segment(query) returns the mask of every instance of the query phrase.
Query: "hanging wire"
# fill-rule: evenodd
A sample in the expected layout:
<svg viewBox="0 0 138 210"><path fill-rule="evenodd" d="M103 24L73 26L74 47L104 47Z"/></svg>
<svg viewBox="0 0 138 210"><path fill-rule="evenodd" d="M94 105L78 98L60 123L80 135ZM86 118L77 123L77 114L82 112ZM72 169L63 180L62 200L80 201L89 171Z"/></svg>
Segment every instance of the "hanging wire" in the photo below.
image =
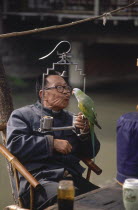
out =
<svg viewBox="0 0 138 210"><path fill-rule="evenodd" d="M64 52L65 53L67 54L68 53L71 51L71 44L67 41L63 41L59 42L53 50L48 54L38 59L40 60L44 59L50 56L57 48L60 44L64 43L68 43L70 47L68 51Z"/></svg>

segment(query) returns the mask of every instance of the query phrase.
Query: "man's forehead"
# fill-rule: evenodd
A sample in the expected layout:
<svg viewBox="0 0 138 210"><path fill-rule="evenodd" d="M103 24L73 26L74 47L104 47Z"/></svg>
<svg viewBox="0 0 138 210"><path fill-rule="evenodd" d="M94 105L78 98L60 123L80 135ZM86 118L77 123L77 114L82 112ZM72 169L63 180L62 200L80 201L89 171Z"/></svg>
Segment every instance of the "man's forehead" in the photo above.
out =
<svg viewBox="0 0 138 210"><path fill-rule="evenodd" d="M47 78L48 83L53 84L61 84L59 83L64 84L62 83L66 84L65 80L60 76L58 75L49 75Z"/></svg>

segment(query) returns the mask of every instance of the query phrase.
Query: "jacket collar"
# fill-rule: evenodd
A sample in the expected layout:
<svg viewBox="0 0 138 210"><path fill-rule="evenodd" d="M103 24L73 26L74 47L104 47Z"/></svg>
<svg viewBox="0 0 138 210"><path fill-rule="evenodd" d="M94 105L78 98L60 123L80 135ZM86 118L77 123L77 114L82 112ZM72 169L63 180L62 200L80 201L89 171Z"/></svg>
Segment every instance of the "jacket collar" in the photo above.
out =
<svg viewBox="0 0 138 210"><path fill-rule="evenodd" d="M60 115L60 118L63 113L63 110L61 110L57 112L58 111L53 111L53 110L46 107L43 107L43 113L51 116L56 116L54 117L58 116L59 117ZM40 111L42 109L42 105L38 100L35 104L35 107L39 109Z"/></svg>

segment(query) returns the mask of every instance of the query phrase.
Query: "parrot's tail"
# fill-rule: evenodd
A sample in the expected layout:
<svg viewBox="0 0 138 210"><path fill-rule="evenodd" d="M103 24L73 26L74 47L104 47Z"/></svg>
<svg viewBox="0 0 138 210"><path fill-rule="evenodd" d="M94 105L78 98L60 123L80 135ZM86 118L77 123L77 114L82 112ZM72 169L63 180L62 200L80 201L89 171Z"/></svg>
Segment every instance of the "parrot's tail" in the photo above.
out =
<svg viewBox="0 0 138 210"><path fill-rule="evenodd" d="M93 158L95 164L95 143L94 130L94 125L90 123L90 131L92 143L93 153Z"/></svg>
<svg viewBox="0 0 138 210"><path fill-rule="evenodd" d="M97 121L96 120L95 125L100 129L102 129L100 125L99 125Z"/></svg>

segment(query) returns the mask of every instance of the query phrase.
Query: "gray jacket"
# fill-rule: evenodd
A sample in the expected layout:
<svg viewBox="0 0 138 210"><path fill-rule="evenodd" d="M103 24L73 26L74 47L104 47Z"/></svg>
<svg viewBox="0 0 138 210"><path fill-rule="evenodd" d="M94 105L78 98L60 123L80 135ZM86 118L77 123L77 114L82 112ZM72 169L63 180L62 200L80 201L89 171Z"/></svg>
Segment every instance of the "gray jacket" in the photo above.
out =
<svg viewBox="0 0 138 210"><path fill-rule="evenodd" d="M83 135L79 137L72 130L58 131L51 131L44 134L39 132L38 129L40 128L41 108L41 104L37 101L36 104L23 107L16 110L12 113L9 119L7 126L7 147L12 154L16 156L27 169L33 174L37 171L45 171L45 176L48 177L55 178L61 175L64 171L66 169L74 175L81 175L85 169L79 164L80 159L78 158L80 154L81 155L87 157L93 158L93 154L92 143L90 135L91 134ZM62 110L59 112L54 112L44 107L43 111L43 115L54 116L54 127L65 126L72 126L72 113ZM54 139L63 139L68 140L72 147L72 152L66 155L56 152L53 148L53 143ZM100 147L101 146L95 135L95 154L97 154L99 150Z"/></svg>

